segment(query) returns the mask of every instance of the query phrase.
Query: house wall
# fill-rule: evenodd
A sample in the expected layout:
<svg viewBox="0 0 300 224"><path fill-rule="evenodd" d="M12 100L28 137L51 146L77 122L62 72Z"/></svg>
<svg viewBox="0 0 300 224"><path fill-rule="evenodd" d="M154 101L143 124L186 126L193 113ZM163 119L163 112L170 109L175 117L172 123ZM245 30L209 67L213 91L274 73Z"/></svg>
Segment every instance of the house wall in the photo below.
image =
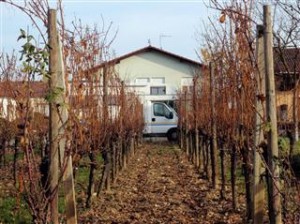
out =
<svg viewBox="0 0 300 224"><path fill-rule="evenodd" d="M30 100L30 104L33 109L33 112L39 113L44 115L48 117L49 117L50 113L49 108L49 103L43 98L31 98Z"/></svg>
<svg viewBox="0 0 300 224"><path fill-rule="evenodd" d="M178 59L172 57L155 51L148 52L144 52L124 59L119 62L116 66L116 71L119 75L121 79L125 81L128 84L134 84L135 78L150 78L150 83L152 78L157 78L164 77L166 86L166 94L176 94L177 90L181 88L183 81L188 82L187 80L191 81L195 73L196 69L195 65L186 62L182 62ZM158 83L153 85L159 85ZM148 84L152 85L151 83Z"/></svg>
<svg viewBox="0 0 300 224"><path fill-rule="evenodd" d="M0 117L3 118L4 118L10 121L15 120L17 117L17 104L16 100L9 98L0 98ZM46 116L49 116L49 104L42 98L30 98L29 102L32 112L40 113Z"/></svg>
<svg viewBox="0 0 300 224"><path fill-rule="evenodd" d="M14 120L16 117L16 101L12 99L6 98L0 98L0 117L6 119L10 121Z"/></svg>

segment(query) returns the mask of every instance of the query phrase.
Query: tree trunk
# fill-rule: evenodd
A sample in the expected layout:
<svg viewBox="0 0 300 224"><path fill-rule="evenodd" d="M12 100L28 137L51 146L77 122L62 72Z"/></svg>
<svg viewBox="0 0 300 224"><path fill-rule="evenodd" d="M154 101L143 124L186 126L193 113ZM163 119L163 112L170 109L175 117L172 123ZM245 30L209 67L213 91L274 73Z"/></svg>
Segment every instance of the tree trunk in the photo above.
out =
<svg viewBox="0 0 300 224"><path fill-rule="evenodd" d="M19 137L15 137L14 152L13 168L14 181L14 185L16 188L17 184L17 164L19 152Z"/></svg>
<svg viewBox="0 0 300 224"><path fill-rule="evenodd" d="M197 169L199 170L200 158L200 154L199 139L199 132L197 128L195 130L195 164Z"/></svg>
<svg viewBox="0 0 300 224"><path fill-rule="evenodd" d="M89 181L87 191L86 208L90 208L91 206L92 199L94 191L94 179L96 167L96 159L95 154L93 150L91 150L91 152L89 154L90 162L90 166Z"/></svg>
<svg viewBox="0 0 300 224"><path fill-rule="evenodd" d="M104 162L104 167L102 171L100 184L99 185L97 191L97 195L99 198L100 193L104 188L105 186L106 190L110 190L110 181L111 163L111 153L109 149L104 149L102 153L102 155Z"/></svg>
<svg viewBox="0 0 300 224"><path fill-rule="evenodd" d="M231 158L231 183L232 201L232 206L233 210L236 210L237 206L237 202L236 185L236 175L237 159L237 155L235 142L232 147Z"/></svg>
<svg viewBox="0 0 300 224"><path fill-rule="evenodd" d="M122 137L118 137L117 150L117 168L116 170L117 174L115 175L118 175L119 171L122 170L122 154L123 142L121 138Z"/></svg>
<svg viewBox="0 0 300 224"><path fill-rule="evenodd" d="M212 177L212 182L213 188L217 188L219 184L219 177L218 164L217 157L218 159L217 152L217 133L216 120L215 101L215 84L214 71L214 67L212 63L210 63L210 74L211 102L211 131L212 135L211 148L211 157Z"/></svg>
<svg viewBox="0 0 300 224"><path fill-rule="evenodd" d="M122 140L122 169L126 169L127 167L127 145L126 138L125 136Z"/></svg>
<svg viewBox="0 0 300 224"><path fill-rule="evenodd" d="M243 160L243 168L245 180L246 198L246 204L247 218L248 222L252 219L253 215L251 214L253 213L252 206L252 193L251 189L252 185L252 177L251 172L252 174L251 165L251 161L249 149L247 146L248 145L243 145L241 149L242 156Z"/></svg>
<svg viewBox="0 0 300 224"><path fill-rule="evenodd" d="M226 184L225 169L225 157L224 144L223 146L222 144L220 153L221 165L221 192L220 190L221 196L221 200L226 199L225 195L226 193L226 187L225 189Z"/></svg>
<svg viewBox="0 0 300 224"><path fill-rule="evenodd" d="M200 173L203 172L204 174L204 152L205 154L204 145L204 138L200 133L199 138L199 169Z"/></svg>
<svg viewBox="0 0 300 224"><path fill-rule="evenodd" d="M116 142L113 142L112 145L112 182L115 183L117 175L117 153Z"/></svg>
<svg viewBox="0 0 300 224"><path fill-rule="evenodd" d="M206 176L208 181L211 182L211 180L212 172L210 168L211 164L211 139L209 136L206 140L205 149L206 158L205 159L206 163L205 161L205 170Z"/></svg>
<svg viewBox="0 0 300 224"><path fill-rule="evenodd" d="M189 147L190 145L189 150L189 158L192 163L194 163L194 144L193 137L194 135L191 129L189 136Z"/></svg>
<svg viewBox="0 0 300 224"><path fill-rule="evenodd" d="M105 187L108 192L109 191L111 190L111 179L112 157L111 148L110 148L107 154L107 162L105 166L105 176L106 174Z"/></svg>

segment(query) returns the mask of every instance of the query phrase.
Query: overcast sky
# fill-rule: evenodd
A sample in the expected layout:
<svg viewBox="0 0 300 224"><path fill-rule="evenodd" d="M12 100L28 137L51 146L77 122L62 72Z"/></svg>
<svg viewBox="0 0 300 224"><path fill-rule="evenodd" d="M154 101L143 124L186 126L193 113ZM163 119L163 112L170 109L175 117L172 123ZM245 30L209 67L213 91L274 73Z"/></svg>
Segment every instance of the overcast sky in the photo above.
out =
<svg viewBox="0 0 300 224"><path fill-rule="evenodd" d="M101 26L102 22L101 15L108 26L111 21L113 23L111 33L114 34L118 29L118 33L113 43L112 48L115 52L117 56L119 56L146 46L150 40L152 46L161 47L166 50L194 60L198 60L194 50L199 49L199 44L196 40L196 30L200 30L209 15L209 11L202 0L197 1L193 0L181 1L167 0L163 1L137 0L128 1L128 0L111 1L91 0L84 1L82 0L64 0L64 6L65 20L68 25L75 17L81 19L83 24L88 24L92 26L96 23ZM9 53L14 49L20 51L20 43L15 42L19 35L20 28L34 33L30 19L20 11L7 6L6 4L0 3L1 16L0 19L0 31L1 35L0 40L0 50ZM50 1L54 3L57 1Z"/></svg>

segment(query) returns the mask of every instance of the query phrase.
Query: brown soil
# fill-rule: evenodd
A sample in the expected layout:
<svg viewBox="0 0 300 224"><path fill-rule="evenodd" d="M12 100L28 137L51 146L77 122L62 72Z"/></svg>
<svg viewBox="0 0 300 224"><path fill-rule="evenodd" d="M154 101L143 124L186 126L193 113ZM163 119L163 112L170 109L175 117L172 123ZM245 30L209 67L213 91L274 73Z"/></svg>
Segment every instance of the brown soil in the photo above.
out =
<svg viewBox="0 0 300 224"><path fill-rule="evenodd" d="M94 200L93 204L91 209L79 212L79 223L185 223L243 223L243 218L245 211L243 203L239 204L239 210L235 212L231 211L230 193L226 196L228 200L220 200L219 192L210 188L210 184L206 180L201 178L199 174L191 163L187 159L185 155L177 146L162 142L144 144L130 161L127 168L120 175L110 192L103 193L99 198ZM240 201L244 197L238 197Z"/></svg>

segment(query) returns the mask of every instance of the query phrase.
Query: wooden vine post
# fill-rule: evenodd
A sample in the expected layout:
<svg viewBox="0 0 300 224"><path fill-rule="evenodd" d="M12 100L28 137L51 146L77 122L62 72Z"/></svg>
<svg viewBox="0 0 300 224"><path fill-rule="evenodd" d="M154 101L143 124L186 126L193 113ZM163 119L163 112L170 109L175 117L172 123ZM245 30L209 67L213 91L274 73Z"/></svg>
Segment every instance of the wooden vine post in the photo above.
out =
<svg viewBox="0 0 300 224"><path fill-rule="evenodd" d="M121 83L121 89L120 93L121 101L121 123L120 132L122 137L121 140L121 167L124 169L126 169L127 165L126 152L125 133L125 121L126 117L125 116L126 110L125 105L126 107L125 85L123 80Z"/></svg>
<svg viewBox="0 0 300 224"><path fill-rule="evenodd" d="M209 68L210 66L210 86L211 102L210 100L211 106L211 133L212 137L211 144L211 156L212 176L212 184L214 189L216 189L219 184L219 176L217 158L217 135L216 120L215 101L215 82L214 71L214 67L213 63L210 63Z"/></svg>
<svg viewBox="0 0 300 224"><path fill-rule="evenodd" d="M50 77L49 83L50 93L49 101L50 107L49 131L50 145L50 189L53 197L51 197L51 219L54 224L59 223L58 216L58 198L59 176L62 175L65 197L66 223L77 223L77 219L75 197L71 149L66 151L67 144L66 127L68 119L68 112L66 106L67 101L66 98L66 89L64 69L62 51L56 24L56 10L50 9L48 13L48 29L49 35L50 57L49 63Z"/></svg>
<svg viewBox="0 0 300 224"><path fill-rule="evenodd" d="M188 94L186 89L184 92L185 111L185 135L184 139L185 145L184 143L185 147L186 153L189 158L189 141L188 137L189 133L189 129L188 124L189 124L188 113Z"/></svg>
<svg viewBox="0 0 300 224"><path fill-rule="evenodd" d="M264 30L264 51L265 65L266 87L266 108L268 127L268 166L270 172L268 176L269 186L269 213L270 223L278 224L282 223L281 205L280 186L280 172L278 162L278 135L277 128L276 105L275 90L273 52L273 27L271 17L271 7L268 5L263 5Z"/></svg>
<svg viewBox="0 0 300 224"><path fill-rule="evenodd" d="M198 80L198 76L196 76L193 80L193 108L194 114L195 132L195 150L194 148L195 156L195 164L198 169L199 167L199 157L200 159L199 150L199 138L198 121L198 103L197 94L198 88L197 90Z"/></svg>
<svg viewBox="0 0 300 224"><path fill-rule="evenodd" d="M184 134L183 119L183 95L181 92L179 102L180 108L179 106L181 116L179 118L180 136L179 138L180 144L180 149L184 149Z"/></svg>
<svg viewBox="0 0 300 224"><path fill-rule="evenodd" d="M103 70L103 118L103 122L104 130L107 134L109 132L108 125L108 118L109 120L108 113L108 75L109 69L108 64L105 64ZM111 180L110 174L111 170L111 146L109 142L110 140L107 138L105 138L104 147L106 147L102 150L104 150L103 155L105 165L104 172L104 176L105 186L106 190L110 190Z"/></svg>
<svg viewBox="0 0 300 224"><path fill-rule="evenodd" d="M257 29L257 50L256 54L257 58L257 65L258 69L256 79L257 84L256 97L256 107L255 128L256 132L254 142L255 140L254 163L254 168L253 205L253 223L256 224L263 223L264 213L265 191L264 182L262 176L263 171L262 162L261 156L263 152L261 145L264 141L263 125L265 114L265 98L266 94L265 89L265 71L263 41L263 26L258 24Z"/></svg>
<svg viewBox="0 0 300 224"><path fill-rule="evenodd" d="M51 215L51 219L53 224L59 224L58 215L58 193L59 163L58 140L58 132L59 114L55 111L57 111L56 107L56 103L52 101L53 102L49 102L50 114L49 122L50 122L49 126L50 154L50 161L49 174L51 198L50 201ZM48 30L50 51L49 62L49 66L50 78L49 82L50 94L53 94L54 89L57 82L58 66L58 54L59 56L58 47L58 43L56 21L56 10L50 9L48 13Z"/></svg>

